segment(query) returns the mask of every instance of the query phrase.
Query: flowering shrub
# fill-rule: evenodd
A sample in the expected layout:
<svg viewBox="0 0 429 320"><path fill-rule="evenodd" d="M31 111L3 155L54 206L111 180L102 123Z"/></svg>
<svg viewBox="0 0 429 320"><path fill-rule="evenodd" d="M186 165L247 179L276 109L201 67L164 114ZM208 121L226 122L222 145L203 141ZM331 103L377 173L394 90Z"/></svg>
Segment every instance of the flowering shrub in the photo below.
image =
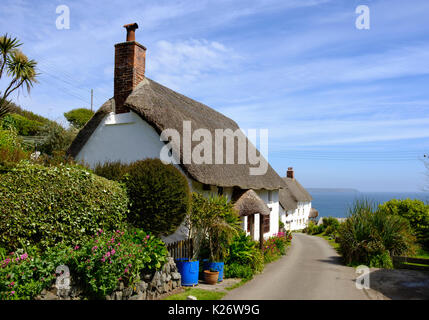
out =
<svg viewBox="0 0 429 320"><path fill-rule="evenodd" d="M243 274L248 278L254 276L252 275L263 270L264 266L264 262L263 255L259 248L259 243L253 240L242 231L238 236L234 237L233 241L228 249L230 253L225 261L226 265L225 269L227 269L225 273L227 277L233 277L244 278ZM238 267L237 265L243 266L243 268ZM248 271L248 270L250 270L251 276Z"/></svg>
<svg viewBox="0 0 429 320"><path fill-rule="evenodd" d="M64 247L60 246L54 249L50 249L41 255L32 249L30 253L19 250L9 253L0 263L0 300L10 300L31 299L40 293L43 289L48 287L52 284L56 277L55 271L57 266L66 263L68 251Z"/></svg>
<svg viewBox="0 0 429 320"><path fill-rule="evenodd" d="M286 248L290 243L292 236L290 232L280 232L275 235L265 240L264 241L263 249L264 257L264 262L267 263L275 260L282 255L286 255Z"/></svg>
<svg viewBox="0 0 429 320"><path fill-rule="evenodd" d="M127 286L131 285L140 279L141 273L151 272L162 267L166 261L168 252L163 242L159 239L140 230L126 231L126 232L118 230L114 232L107 233L100 230L91 240L80 247L76 245L71 253L70 269L77 272L81 279L86 285L90 295L97 297L103 297L113 291L121 280Z"/></svg>

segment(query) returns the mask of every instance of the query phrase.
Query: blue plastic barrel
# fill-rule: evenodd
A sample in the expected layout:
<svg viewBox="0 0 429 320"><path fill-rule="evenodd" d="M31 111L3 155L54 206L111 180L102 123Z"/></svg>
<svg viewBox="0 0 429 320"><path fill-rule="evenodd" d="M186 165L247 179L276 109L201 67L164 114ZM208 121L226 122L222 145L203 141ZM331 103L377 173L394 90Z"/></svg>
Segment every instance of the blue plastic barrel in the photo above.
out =
<svg viewBox="0 0 429 320"><path fill-rule="evenodd" d="M198 284L199 266L199 261L189 261L185 258L181 259L176 259L176 265L180 274L181 274L181 285L184 286L191 286L196 285Z"/></svg>
<svg viewBox="0 0 429 320"><path fill-rule="evenodd" d="M204 270L214 270L219 271L219 273L218 282L224 281L223 280L224 264L224 262L211 262L205 261L204 264Z"/></svg>

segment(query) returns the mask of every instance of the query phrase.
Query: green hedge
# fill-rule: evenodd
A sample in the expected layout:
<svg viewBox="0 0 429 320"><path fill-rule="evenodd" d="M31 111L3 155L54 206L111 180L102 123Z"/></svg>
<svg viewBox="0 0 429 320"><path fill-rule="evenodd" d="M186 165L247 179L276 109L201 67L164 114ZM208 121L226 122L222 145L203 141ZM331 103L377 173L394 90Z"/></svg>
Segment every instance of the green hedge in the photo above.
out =
<svg viewBox="0 0 429 320"><path fill-rule="evenodd" d="M125 192L118 183L97 176L80 167L70 166L46 167L23 161L14 168L0 176L0 246L12 250L18 247L25 247L29 245L35 245L42 248L51 246L61 241L71 244L75 244L88 235L92 235L101 228L108 230L119 226L125 217L128 204L128 200Z"/></svg>
<svg viewBox="0 0 429 320"><path fill-rule="evenodd" d="M191 202L190 189L186 177L176 168L172 164L167 165L163 164L159 159L147 159L133 163L129 166L123 179L131 205L130 207L129 220L135 227L142 228L157 235L167 235L173 233L184 220L190 209Z"/></svg>
<svg viewBox="0 0 429 320"><path fill-rule="evenodd" d="M43 123L33 120L28 119L21 115L12 113L6 115L2 120L2 128L7 129L13 128L17 130L18 135L25 136L32 136L37 135L40 131L43 125Z"/></svg>

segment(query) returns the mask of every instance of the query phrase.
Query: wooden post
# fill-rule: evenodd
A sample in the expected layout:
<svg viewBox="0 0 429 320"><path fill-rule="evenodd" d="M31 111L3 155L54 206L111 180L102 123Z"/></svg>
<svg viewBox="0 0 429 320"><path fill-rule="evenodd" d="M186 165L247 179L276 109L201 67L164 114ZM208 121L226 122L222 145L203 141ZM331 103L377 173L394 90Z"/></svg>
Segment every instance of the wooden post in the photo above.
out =
<svg viewBox="0 0 429 320"><path fill-rule="evenodd" d="M259 241L261 251L263 249L264 233L263 218L262 214L259 214Z"/></svg>

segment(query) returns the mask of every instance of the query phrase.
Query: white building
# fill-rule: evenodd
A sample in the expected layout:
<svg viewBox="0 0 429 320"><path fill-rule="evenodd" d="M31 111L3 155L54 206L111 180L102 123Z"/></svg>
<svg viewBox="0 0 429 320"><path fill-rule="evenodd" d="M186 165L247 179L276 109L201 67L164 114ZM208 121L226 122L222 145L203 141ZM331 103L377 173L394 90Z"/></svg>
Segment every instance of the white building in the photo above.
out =
<svg viewBox="0 0 429 320"><path fill-rule="evenodd" d="M127 25L127 41L115 45L114 97L106 101L79 133L67 152L77 160L85 162L92 168L99 163L118 161L128 163L147 158L160 158L161 150L165 149L166 144L171 146L171 155L181 155L176 165L187 178L192 190L208 195L213 194L222 194L235 202L239 202L245 210L239 212L242 218L244 229L257 241L262 233L265 238L279 232L279 189L286 185L261 154L259 163L267 165L267 171L261 175L251 175L249 169L258 166L250 163L247 158L245 164L214 164L214 149L208 155L205 148L203 157L212 161L204 161L200 164L195 163L194 159L189 163L183 159L184 142L185 136L192 137L198 129L207 129L214 139L216 129L230 130L224 134L221 147L225 152L227 139L232 139L234 159L238 159L240 149L236 141L243 139L247 142L247 149L256 151L254 146L244 135L234 121L205 105L180 94L151 80L145 76L145 64L146 48L135 41L133 37L137 24ZM160 134L167 129L174 130L179 133L182 143L162 142ZM179 228L176 233L166 238L167 242L185 238L186 230ZM192 149L202 143L192 140L191 145ZM185 122L191 123L191 129L185 128ZM210 141L213 147L217 141ZM259 219L262 214L265 218Z"/></svg>
<svg viewBox="0 0 429 320"><path fill-rule="evenodd" d="M311 207L312 196L305 189L295 178L293 168L289 167L285 178L282 178L288 187L281 189L279 193L280 213L280 219L284 224L286 230L302 230L307 226L309 219L317 217L317 211Z"/></svg>

